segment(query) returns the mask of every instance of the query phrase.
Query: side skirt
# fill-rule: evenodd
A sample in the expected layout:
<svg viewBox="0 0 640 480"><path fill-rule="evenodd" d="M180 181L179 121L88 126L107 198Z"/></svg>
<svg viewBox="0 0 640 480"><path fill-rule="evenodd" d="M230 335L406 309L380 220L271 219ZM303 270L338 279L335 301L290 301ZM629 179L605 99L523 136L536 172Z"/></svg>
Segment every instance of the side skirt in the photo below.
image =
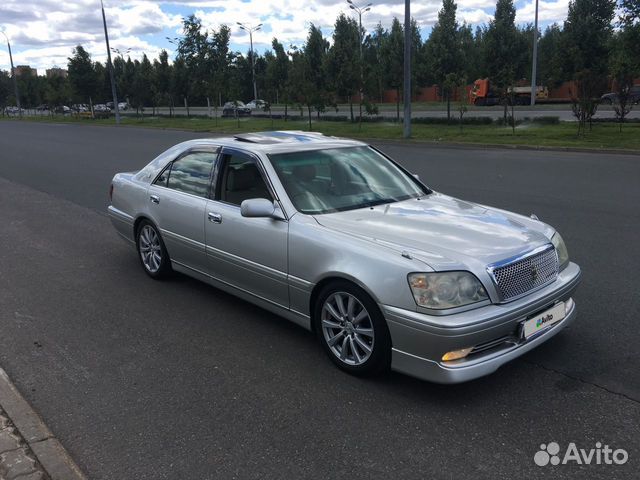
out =
<svg viewBox="0 0 640 480"><path fill-rule="evenodd" d="M311 325L310 318L306 315L292 310L244 290L217 279L201 271L172 260L171 262L174 270L209 284L216 288L256 305L277 315L281 316L306 329L311 331Z"/></svg>

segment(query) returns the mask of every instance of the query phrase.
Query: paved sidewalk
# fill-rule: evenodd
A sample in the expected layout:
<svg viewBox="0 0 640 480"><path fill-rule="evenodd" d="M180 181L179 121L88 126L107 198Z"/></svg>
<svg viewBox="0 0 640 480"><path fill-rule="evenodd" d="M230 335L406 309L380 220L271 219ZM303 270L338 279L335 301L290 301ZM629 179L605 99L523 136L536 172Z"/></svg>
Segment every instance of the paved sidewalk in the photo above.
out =
<svg viewBox="0 0 640 480"><path fill-rule="evenodd" d="M0 480L11 480L17 477L21 480L50 480L50 478L44 471L42 467L29 447L0 406Z"/></svg>
<svg viewBox="0 0 640 480"><path fill-rule="evenodd" d="M38 415L18 391L4 370L0 367L0 480L86 480L86 478L64 448Z"/></svg>

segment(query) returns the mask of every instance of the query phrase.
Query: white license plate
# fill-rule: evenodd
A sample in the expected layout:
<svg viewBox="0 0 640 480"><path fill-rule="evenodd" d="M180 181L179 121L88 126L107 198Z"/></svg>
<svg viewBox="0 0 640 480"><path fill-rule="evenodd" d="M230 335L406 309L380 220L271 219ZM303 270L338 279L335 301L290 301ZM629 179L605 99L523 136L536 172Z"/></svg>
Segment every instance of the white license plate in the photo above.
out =
<svg viewBox="0 0 640 480"><path fill-rule="evenodd" d="M526 339L562 320L565 316L565 306L564 302L560 302L553 307L524 322L523 325L523 334Z"/></svg>

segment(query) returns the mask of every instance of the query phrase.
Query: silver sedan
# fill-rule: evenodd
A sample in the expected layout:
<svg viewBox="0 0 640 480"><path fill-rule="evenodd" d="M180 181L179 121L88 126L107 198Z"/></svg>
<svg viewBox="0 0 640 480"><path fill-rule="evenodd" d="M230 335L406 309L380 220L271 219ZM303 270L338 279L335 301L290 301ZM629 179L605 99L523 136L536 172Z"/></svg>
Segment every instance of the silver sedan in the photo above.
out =
<svg viewBox="0 0 640 480"><path fill-rule="evenodd" d="M346 372L364 375L391 369L434 382L457 383L486 375L557 334L576 317L572 295L580 280L580 267L571 262L560 233L537 219L464 201L433 191L387 156L364 143L305 132L269 132L184 142L164 152L140 171L116 174L111 184L109 214L117 232L136 247L141 264L150 278L161 279L176 271L195 277L282 316L314 332L330 359Z"/></svg>

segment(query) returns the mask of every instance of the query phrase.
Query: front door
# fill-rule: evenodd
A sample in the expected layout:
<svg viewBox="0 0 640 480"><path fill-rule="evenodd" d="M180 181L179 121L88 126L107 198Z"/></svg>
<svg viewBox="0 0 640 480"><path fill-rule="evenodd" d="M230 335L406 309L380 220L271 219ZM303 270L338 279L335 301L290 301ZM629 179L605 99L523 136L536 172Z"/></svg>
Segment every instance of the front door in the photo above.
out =
<svg viewBox="0 0 640 480"><path fill-rule="evenodd" d="M206 249L209 269L208 273L219 280L288 309L289 303L287 281L287 245L288 221L269 218L246 218L241 215L240 206L243 200L254 198L266 198L273 201L273 196L265 181L264 175L257 158L241 151L224 148L218 166L213 199L208 202L206 208L207 217L205 223Z"/></svg>

